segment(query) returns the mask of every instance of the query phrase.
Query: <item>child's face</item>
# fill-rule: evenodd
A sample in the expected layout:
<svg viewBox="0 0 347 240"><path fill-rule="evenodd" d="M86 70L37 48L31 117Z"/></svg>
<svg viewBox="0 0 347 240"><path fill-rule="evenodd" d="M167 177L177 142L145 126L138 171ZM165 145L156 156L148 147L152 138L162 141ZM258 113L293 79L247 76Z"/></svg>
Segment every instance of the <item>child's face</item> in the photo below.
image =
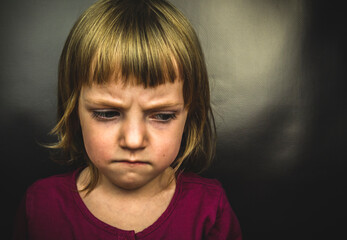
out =
<svg viewBox="0 0 347 240"><path fill-rule="evenodd" d="M157 180L170 166L177 156L179 151L187 115L187 111L184 106L183 89L183 82L177 80L173 83L166 83L154 88L147 88L129 85L125 87L120 83L110 82L104 85L95 85L82 87L78 105L80 122L86 151L90 159L100 172L101 179L123 189L137 189Z"/></svg>

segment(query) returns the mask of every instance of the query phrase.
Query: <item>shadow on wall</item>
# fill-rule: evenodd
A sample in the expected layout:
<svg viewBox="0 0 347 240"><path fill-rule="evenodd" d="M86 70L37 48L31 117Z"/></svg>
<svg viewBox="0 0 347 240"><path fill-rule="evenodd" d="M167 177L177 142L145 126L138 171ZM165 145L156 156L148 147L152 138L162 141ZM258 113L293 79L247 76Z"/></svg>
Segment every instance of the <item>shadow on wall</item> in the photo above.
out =
<svg viewBox="0 0 347 240"><path fill-rule="evenodd" d="M344 228L346 223L344 206L346 201L345 192L347 185L345 171L347 167L346 140L347 135L346 86L346 54L341 51L346 43L343 24L342 6L319 1L306 1L304 6L306 22L304 26L300 54L298 60L302 73L299 79L292 78L290 74L284 79L288 83L287 94L298 97L297 101L288 101L288 95L283 94L283 101L258 109L258 113L252 111L252 116L247 123L241 122L240 127L234 128L230 127L226 133L222 131L218 146L217 163L207 175L218 177L223 182L233 207L239 216L245 239L341 239L347 237ZM273 91L283 86L276 86ZM233 101L239 99L232 96ZM275 95L270 91L269 96Z"/></svg>

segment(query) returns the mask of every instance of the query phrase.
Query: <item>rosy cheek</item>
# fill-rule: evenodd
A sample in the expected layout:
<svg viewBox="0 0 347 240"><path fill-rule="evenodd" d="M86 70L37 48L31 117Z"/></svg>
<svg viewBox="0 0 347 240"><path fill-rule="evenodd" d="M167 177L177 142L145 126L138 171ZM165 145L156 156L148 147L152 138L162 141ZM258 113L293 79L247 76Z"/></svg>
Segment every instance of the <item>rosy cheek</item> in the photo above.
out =
<svg viewBox="0 0 347 240"><path fill-rule="evenodd" d="M109 154L103 146L98 144L98 142L88 142L90 143L86 144L86 150L88 155L90 159L94 164L99 165L105 162L104 160L110 159L109 158Z"/></svg>
<svg viewBox="0 0 347 240"><path fill-rule="evenodd" d="M110 154L109 153L108 148L109 150L109 146L107 145L108 141L105 138L105 136L100 136L97 131L94 131L90 129L88 129L88 130L84 132L84 142L86 151L91 161L95 163L96 164L101 163L103 159L108 159Z"/></svg>
<svg viewBox="0 0 347 240"><path fill-rule="evenodd" d="M166 161L174 161L179 151L180 145L180 138L176 137L178 138L160 138L162 139L166 139L166 141L157 141L158 145L152 149L154 149L158 150L157 151L156 155Z"/></svg>

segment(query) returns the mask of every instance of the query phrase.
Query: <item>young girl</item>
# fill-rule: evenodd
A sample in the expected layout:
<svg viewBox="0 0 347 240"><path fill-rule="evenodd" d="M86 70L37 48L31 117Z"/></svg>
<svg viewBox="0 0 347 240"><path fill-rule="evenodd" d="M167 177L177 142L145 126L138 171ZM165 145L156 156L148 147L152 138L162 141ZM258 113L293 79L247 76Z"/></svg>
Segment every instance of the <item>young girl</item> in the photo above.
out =
<svg viewBox="0 0 347 240"><path fill-rule="evenodd" d="M210 94L205 63L198 39L189 22L174 6L164 0L101 0L92 5L77 21L69 35L62 53L59 66L58 123L53 130L60 140L52 147L62 149L69 157L67 162L81 165L74 172L37 181L28 189L20 211L15 235L15 239L84 239L179 239L241 239L239 223L228 202L225 192L218 181L202 178L195 174L207 168L213 156L215 142L214 133L215 127L210 105Z"/></svg>

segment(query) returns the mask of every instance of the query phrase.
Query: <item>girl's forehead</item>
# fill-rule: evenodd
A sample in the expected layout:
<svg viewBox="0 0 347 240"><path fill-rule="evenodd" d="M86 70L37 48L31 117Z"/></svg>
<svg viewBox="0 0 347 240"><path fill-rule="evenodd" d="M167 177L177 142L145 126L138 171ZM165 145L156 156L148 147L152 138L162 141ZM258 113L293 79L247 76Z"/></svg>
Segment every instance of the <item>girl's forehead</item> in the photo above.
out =
<svg viewBox="0 0 347 240"><path fill-rule="evenodd" d="M111 82L104 84L94 84L90 86L83 86L81 90L80 100L91 104L100 105L106 105L119 104L124 105L124 107L128 106L135 102L136 102L144 106L148 106L165 105L168 107L172 106L184 106L183 89L183 81L174 81L173 83L169 82L164 83L159 85L155 87L146 87L139 85L125 85L119 82Z"/></svg>

